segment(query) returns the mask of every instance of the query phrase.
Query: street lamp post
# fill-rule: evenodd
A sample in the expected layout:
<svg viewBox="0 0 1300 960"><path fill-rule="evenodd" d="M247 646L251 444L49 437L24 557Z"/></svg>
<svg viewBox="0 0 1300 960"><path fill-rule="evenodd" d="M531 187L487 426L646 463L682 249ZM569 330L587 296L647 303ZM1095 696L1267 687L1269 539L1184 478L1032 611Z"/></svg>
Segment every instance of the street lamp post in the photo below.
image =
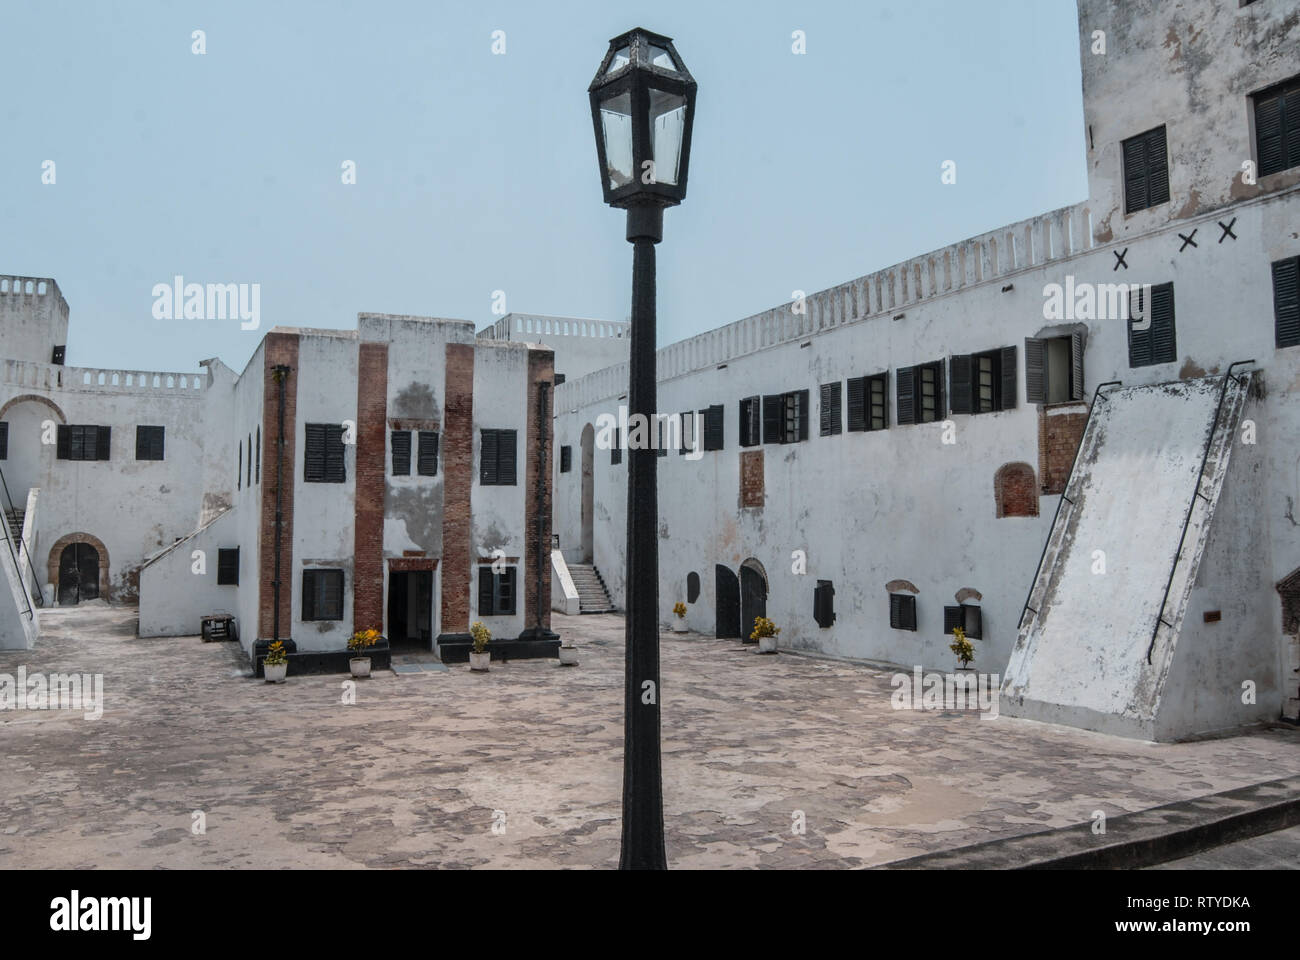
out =
<svg viewBox="0 0 1300 960"><path fill-rule="evenodd" d="M633 244L633 279L628 401L628 424L643 423L642 437L654 439L628 449L624 775L621 869L665 869L661 775L658 577L657 445L655 246L662 238L663 209L679 204L685 196L696 86L670 39L639 28L613 38L589 91L605 203L627 211L626 239Z"/></svg>

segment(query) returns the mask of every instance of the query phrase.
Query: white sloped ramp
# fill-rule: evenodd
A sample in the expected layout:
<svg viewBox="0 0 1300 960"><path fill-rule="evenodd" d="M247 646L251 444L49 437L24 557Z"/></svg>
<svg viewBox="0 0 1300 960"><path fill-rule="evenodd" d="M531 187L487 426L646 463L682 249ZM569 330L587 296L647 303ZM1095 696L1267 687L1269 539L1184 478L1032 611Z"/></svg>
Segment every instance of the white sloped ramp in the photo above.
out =
<svg viewBox="0 0 1300 960"><path fill-rule="evenodd" d="M1228 468L1246 400L1250 374L1243 372L1225 380L1224 376L1110 390L1097 399L1011 655L1002 688L1001 713L1145 739L1175 739L1193 732L1194 718L1175 728L1159 722L1161 700Z"/></svg>

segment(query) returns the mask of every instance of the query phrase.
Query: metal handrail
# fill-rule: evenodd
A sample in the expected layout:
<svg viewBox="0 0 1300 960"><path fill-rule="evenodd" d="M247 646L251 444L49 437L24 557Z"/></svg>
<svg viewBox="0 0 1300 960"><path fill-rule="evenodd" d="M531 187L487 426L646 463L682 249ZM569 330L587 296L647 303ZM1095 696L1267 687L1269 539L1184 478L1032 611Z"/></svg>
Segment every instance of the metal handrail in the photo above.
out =
<svg viewBox="0 0 1300 960"><path fill-rule="evenodd" d="M1092 416L1101 393L1102 388L1109 386L1122 386L1122 380L1101 382L1095 389L1094 396L1072 462L1071 469L1057 505L1052 524L1049 528L1021 615L1018 621L1018 629L1022 628L1025 614L1030 610L1029 603L1035 589L1045 556L1058 520L1062 503L1069 501L1073 506L1073 501L1066 497L1065 492L1069 490ZM1034 610L1035 616L1039 612Z"/></svg>
<svg viewBox="0 0 1300 960"><path fill-rule="evenodd" d="M1146 661L1150 666L1160 624L1172 627L1163 617L1173 579L1179 563L1191 517L1198 497L1208 500L1200 491L1210 450L1221 418L1222 408L1229 382L1241 382L1231 373L1236 366L1255 363L1254 359L1233 362L1224 375L1213 423L1206 442L1193 496L1189 505L1180 536L1179 544L1168 576L1158 616L1154 625L1146 657Z"/></svg>
<svg viewBox="0 0 1300 960"><path fill-rule="evenodd" d="M44 606L45 602L39 576L37 572L25 542L20 535L17 539L22 552L26 557L41 606ZM0 469L0 485L3 489L6 501L9 507L4 521L7 539L11 537L12 532L8 524L8 513L16 512L2 469ZM15 569L19 574L21 585L21 562L16 552L14 555ZM27 602L29 616L34 617L29 596ZM23 590L25 598L29 593L24 585ZM11 552L13 552L13 547L11 542Z"/></svg>

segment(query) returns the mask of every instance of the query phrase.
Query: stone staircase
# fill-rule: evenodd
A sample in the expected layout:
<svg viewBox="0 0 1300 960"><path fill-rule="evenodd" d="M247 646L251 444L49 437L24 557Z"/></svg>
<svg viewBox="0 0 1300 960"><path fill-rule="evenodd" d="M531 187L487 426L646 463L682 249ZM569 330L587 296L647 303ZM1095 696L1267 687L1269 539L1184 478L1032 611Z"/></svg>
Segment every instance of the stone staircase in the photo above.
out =
<svg viewBox="0 0 1300 960"><path fill-rule="evenodd" d="M4 511L9 530L12 534L13 538L16 542L21 539L24 520L24 512L20 509L17 508Z"/></svg>
<svg viewBox="0 0 1300 960"><path fill-rule="evenodd" d="M610 600L602 577L593 564L575 564L568 564L568 568L579 595L580 614L616 612Z"/></svg>

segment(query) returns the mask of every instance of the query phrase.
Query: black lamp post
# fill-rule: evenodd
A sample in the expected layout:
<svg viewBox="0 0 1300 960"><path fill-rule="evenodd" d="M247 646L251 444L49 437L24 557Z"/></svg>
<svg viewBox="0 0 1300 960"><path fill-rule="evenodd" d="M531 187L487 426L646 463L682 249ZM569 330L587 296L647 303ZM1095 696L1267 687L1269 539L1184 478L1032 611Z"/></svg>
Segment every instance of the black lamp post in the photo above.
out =
<svg viewBox="0 0 1300 960"><path fill-rule="evenodd" d="M641 436L656 437L656 365L655 246L662 238L663 209L680 203L685 196L696 86L670 39L638 28L613 39L589 90L605 203L628 210L626 238L634 248L628 403L629 423L640 415L647 426ZM661 776L659 640L658 634L657 455L652 445L628 450L625 696L625 737L621 869L665 869Z"/></svg>

